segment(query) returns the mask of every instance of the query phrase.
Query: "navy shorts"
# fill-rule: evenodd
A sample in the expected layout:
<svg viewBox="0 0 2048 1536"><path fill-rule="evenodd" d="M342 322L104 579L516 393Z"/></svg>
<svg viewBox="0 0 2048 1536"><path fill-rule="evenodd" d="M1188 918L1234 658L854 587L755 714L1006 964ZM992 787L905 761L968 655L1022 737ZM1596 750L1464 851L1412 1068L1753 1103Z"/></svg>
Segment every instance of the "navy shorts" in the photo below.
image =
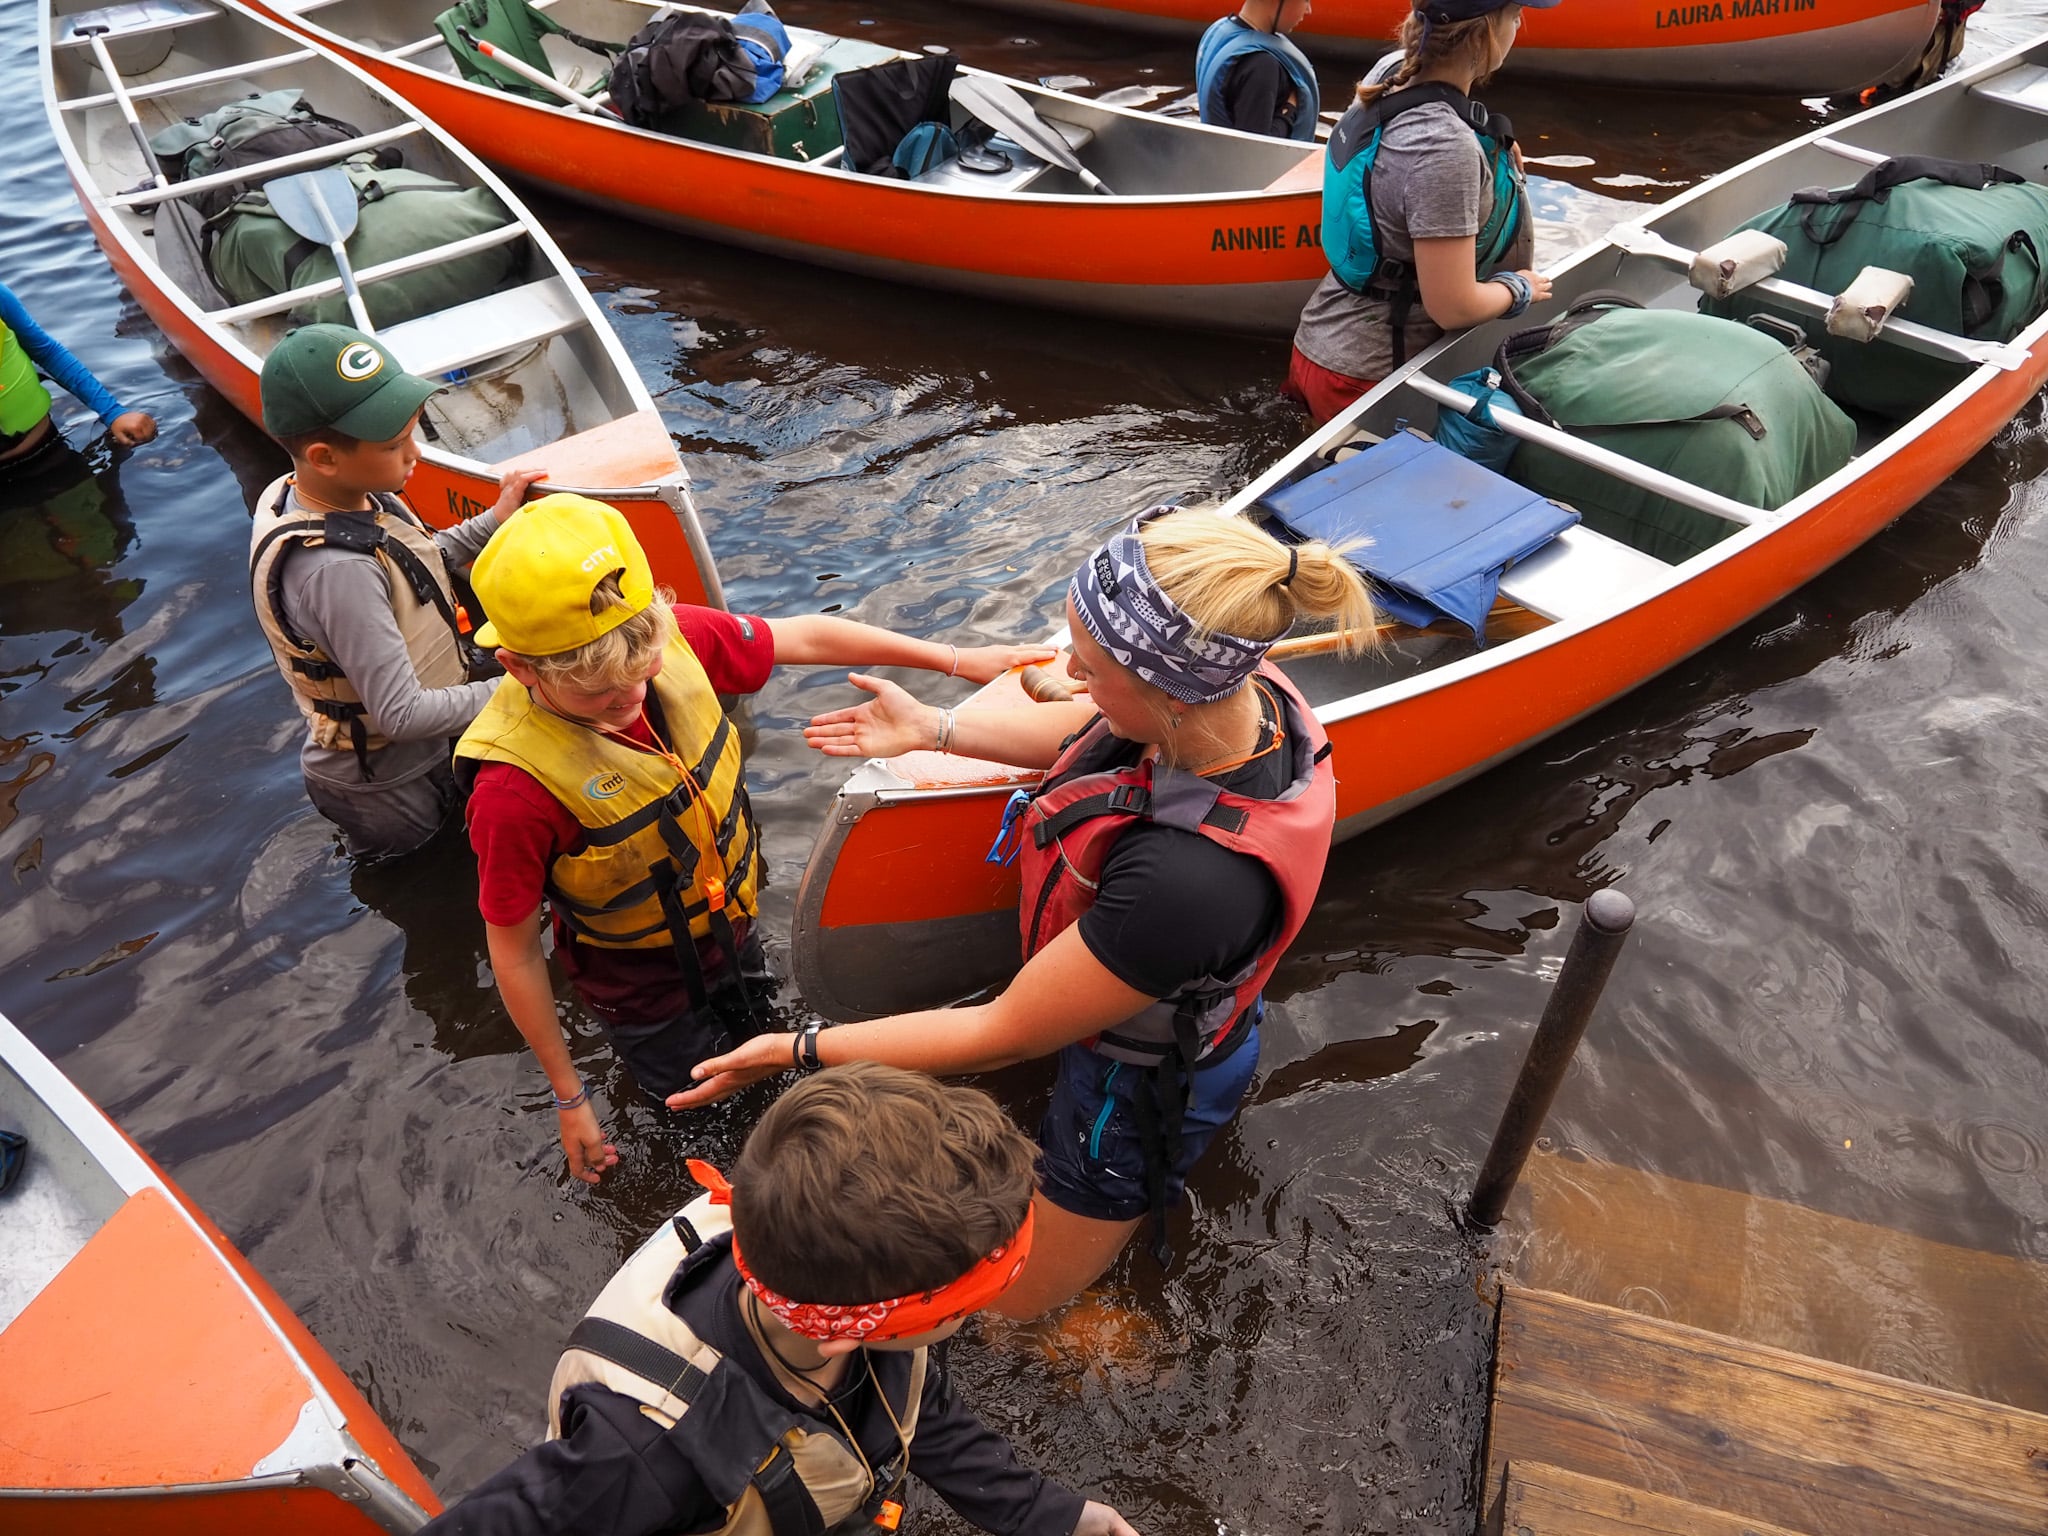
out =
<svg viewBox="0 0 2048 1536"><path fill-rule="evenodd" d="M1151 1069L1110 1059L1080 1043L1062 1049L1052 1099L1039 1131L1038 1185L1042 1194L1056 1206L1075 1215L1103 1221L1129 1221L1149 1213L1144 1144L1132 1096L1152 1092ZM1255 1024L1228 1057L1193 1071L1179 1145L1172 1149L1166 1172L1165 1199L1169 1208L1180 1201L1188 1171L1235 1113L1255 1073L1260 1047Z"/></svg>

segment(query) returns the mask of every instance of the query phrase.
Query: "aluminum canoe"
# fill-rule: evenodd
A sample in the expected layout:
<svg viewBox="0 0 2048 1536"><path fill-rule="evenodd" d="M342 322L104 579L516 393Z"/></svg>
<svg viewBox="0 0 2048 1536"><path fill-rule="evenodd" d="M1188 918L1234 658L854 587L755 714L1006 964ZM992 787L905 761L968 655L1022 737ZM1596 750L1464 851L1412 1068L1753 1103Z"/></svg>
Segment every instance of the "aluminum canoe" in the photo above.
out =
<svg viewBox="0 0 2048 1536"><path fill-rule="evenodd" d="M443 0L262 0L271 14L369 71L501 169L603 210L770 254L931 288L1125 319L1213 330L1289 334L1310 291L1328 270L1320 248L1320 149L1104 105L1021 81L1010 81L1116 195L1096 196L1070 173L1019 159L1030 184L991 191L959 171L911 182L855 174L830 150L808 161L727 148L630 127L462 81L432 25ZM622 43L659 9L653 0L553 0L548 16L584 36ZM592 80L605 64L601 56L549 36L544 45L558 78ZM796 41L830 42L828 35L790 27Z"/></svg>
<svg viewBox="0 0 2048 1536"><path fill-rule="evenodd" d="M630 360L569 262L509 189L448 135L367 75L230 0L140 0L100 7L83 0L43 0L41 50L46 109L88 223L123 283L176 348L235 406L260 425L259 378L263 357L290 326L287 310L339 290L337 279L267 301L236 305L212 287L196 264L157 229L163 189L142 189L148 170L79 24L109 26L104 41L147 133L260 91L300 86L316 110L361 128L359 147L392 147L408 166L464 187L487 185L515 216L509 226L381 268L426 266L492 243L516 247L515 281L501 291L384 329L382 339L412 371L451 382L423 413L424 451L405 496L428 522L443 527L492 503L505 470L536 464L550 473L541 489L578 490L616 506L631 521L658 574L686 600L723 607L722 587L676 449ZM350 147L334 146L277 164L277 176L342 157ZM267 177L253 167L241 174L252 186ZM380 268L362 274L372 292Z"/></svg>
<svg viewBox="0 0 2048 1536"><path fill-rule="evenodd" d="M282 1300L200 1211L11 1023L0 1017L0 1127L27 1136L27 1162L0 1204L0 1521L10 1536L273 1536L364 1536L414 1531L440 1506L423 1477L344 1374Z"/></svg>
<svg viewBox="0 0 2048 1536"><path fill-rule="evenodd" d="M1745 508L1677 481L1652 487L1728 518L1732 534L1681 564L1668 564L1577 527L1510 570L1501 591L1534 617L1485 647L1417 631L1354 664L1328 653L1283 663L1315 707L1336 749L1339 839L1355 835L1512 757L1707 646L1842 558L1929 493L1992 438L2048 380L2048 315L2002 346L1973 342L1893 322L1873 344L1973 363L1965 379L1913 418L1885 432L1862 431L1852 462L1781 508ZM796 899L793 968L807 1005L833 1018L853 1018L934 1005L1000 982L1019 961L1014 871L983 862L1009 796L1037 776L997 764L920 753L862 764L844 783L818 836ZM1503 333L1555 314L1584 292L1619 289L1645 303L1692 308L1684 273L1690 254L1803 187L1846 184L1889 155L1923 154L2002 164L2041 182L2048 159L2048 42L2017 49L1916 94L1815 131L1707 181L1554 268L1554 298L1536 314L1445 338L1237 493L1223 511L1245 510L1316 456L1397 431L1397 420L1431 431L1446 381L1490 361ZM975 701L1031 707L1014 681L1002 678Z"/></svg>
<svg viewBox="0 0 2048 1536"><path fill-rule="evenodd" d="M1885 80L1919 56L1940 23L1939 0L1581 0L1524 14L1522 33L1506 69L1511 74L1634 89L1683 89L1770 94L1848 96ZM1370 57L1389 47L1410 7L1406 0L1319 0L1294 36L1311 57ZM1193 39L1225 9L1208 0L999 0L1003 8L1065 20L1112 23L1185 36L1189 41L1191 71Z"/></svg>

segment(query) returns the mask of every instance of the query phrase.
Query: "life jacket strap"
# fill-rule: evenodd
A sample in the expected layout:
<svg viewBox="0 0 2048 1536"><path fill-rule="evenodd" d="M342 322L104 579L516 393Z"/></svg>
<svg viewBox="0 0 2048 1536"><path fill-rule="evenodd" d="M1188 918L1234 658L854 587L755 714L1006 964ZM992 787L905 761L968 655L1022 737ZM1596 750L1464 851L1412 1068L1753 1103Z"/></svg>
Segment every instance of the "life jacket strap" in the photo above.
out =
<svg viewBox="0 0 2048 1536"><path fill-rule="evenodd" d="M365 722L367 711L361 703L326 699L310 701L311 707L323 717L348 724L352 747L364 779L371 782L374 778L368 745L368 734Z"/></svg>
<svg viewBox="0 0 2048 1536"><path fill-rule="evenodd" d="M657 1384L685 1404L691 1404L708 1379L708 1373L671 1350L631 1328L602 1318L587 1316L574 1325L567 1348L587 1352Z"/></svg>

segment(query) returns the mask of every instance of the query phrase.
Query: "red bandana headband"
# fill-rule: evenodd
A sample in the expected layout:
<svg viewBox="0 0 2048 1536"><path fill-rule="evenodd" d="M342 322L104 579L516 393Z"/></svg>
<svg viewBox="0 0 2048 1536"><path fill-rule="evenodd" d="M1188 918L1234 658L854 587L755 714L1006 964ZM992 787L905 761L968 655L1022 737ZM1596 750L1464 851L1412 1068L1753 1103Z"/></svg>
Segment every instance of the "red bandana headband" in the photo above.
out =
<svg viewBox="0 0 2048 1536"><path fill-rule="evenodd" d="M956 1279L940 1287L889 1300L855 1304L828 1304L791 1301L770 1289L751 1273L735 1239L732 1250L734 1263L752 1294L785 1326L801 1336L818 1341L853 1339L863 1343L889 1341L919 1335L983 1309L1017 1282L1032 1247L1034 1221L1029 1207L1017 1232ZM691 1176L710 1191L713 1205L731 1205L731 1186L718 1169L693 1158L686 1163Z"/></svg>

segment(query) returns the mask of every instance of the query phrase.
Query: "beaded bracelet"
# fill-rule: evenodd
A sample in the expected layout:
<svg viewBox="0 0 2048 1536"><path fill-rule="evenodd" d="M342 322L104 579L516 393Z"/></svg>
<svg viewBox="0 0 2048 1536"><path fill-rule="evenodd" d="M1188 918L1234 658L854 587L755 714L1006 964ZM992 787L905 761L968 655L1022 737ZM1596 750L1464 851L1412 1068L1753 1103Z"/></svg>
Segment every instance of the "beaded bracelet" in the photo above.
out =
<svg viewBox="0 0 2048 1536"><path fill-rule="evenodd" d="M579 1091L566 1100L554 1094L551 1086L551 1097L553 1105L558 1111L565 1112L581 1107L587 1103L589 1098L588 1082L579 1078Z"/></svg>
<svg viewBox="0 0 2048 1536"><path fill-rule="evenodd" d="M1519 271L1503 270L1490 275L1486 281L1507 287L1511 295L1511 304L1504 312L1502 318L1511 318L1519 316L1529 308L1534 296L1532 285Z"/></svg>

